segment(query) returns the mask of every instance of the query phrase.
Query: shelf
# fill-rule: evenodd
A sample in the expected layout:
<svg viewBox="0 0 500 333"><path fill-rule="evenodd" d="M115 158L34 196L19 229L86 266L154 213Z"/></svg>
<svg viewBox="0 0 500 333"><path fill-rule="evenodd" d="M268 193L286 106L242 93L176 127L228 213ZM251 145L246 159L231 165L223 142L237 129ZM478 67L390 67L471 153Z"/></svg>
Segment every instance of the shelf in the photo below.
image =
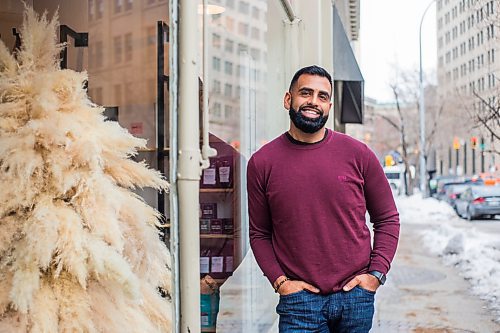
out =
<svg viewBox="0 0 500 333"><path fill-rule="evenodd" d="M155 152L158 150L155 148L147 148L143 149L139 149L136 151L140 153L147 152ZM170 148L164 148L163 152L169 152L170 150Z"/></svg>
<svg viewBox="0 0 500 333"><path fill-rule="evenodd" d="M216 328L201 328L201 332L205 332L210 333L208 332L212 333L210 332L216 332Z"/></svg>
<svg viewBox="0 0 500 333"><path fill-rule="evenodd" d="M232 188L200 188L200 193L231 193L235 190Z"/></svg>
<svg viewBox="0 0 500 333"><path fill-rule="evenodd" d="M200 238L205 239L231 239L235 237L233 235L217 234L200 234Z"/></svg>

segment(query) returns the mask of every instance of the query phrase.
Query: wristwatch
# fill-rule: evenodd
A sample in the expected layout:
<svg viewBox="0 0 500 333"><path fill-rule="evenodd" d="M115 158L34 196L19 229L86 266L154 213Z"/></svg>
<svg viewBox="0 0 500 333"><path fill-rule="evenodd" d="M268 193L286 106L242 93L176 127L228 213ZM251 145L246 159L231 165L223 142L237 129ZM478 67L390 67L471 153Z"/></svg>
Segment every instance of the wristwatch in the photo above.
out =
<svg viewBox="0 0 500 333"><path fill-rule="evenodd" d="M384 284L386 281L386 275L378 271L371 271L367 273L374 276L379 280L380 285L384 285Z"/></svg>

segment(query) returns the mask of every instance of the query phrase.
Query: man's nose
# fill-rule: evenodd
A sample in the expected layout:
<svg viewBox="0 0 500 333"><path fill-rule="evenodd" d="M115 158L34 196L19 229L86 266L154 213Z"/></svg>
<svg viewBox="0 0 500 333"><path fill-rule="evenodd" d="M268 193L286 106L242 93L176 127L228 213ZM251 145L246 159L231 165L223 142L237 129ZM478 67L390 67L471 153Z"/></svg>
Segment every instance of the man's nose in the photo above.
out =
<svg viewBox="0 0 500 333"><path fill-rule="evenodd" d="M319 94L312 94L310 99L309 100L309 104L318 106L319 97Z"/></svg>

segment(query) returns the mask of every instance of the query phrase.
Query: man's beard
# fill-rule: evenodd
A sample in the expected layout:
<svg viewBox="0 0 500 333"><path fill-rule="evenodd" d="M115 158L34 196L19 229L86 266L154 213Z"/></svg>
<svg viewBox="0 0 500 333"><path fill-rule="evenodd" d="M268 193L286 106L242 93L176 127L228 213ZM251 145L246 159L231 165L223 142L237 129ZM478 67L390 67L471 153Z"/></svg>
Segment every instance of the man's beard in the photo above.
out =
<svg viewBox="0 0 500 333"><path fill-rule="evenodd" d="M317 109L316 110L320 113L318 117L312 119L305 116L301 112L304 107L300 107L297 112L292 106L289 110L289 115L291 120L296 127L300 130L306 133L312 134L318 131L325 126L328 119L328 115L324 116L323 112Z"/></svg>

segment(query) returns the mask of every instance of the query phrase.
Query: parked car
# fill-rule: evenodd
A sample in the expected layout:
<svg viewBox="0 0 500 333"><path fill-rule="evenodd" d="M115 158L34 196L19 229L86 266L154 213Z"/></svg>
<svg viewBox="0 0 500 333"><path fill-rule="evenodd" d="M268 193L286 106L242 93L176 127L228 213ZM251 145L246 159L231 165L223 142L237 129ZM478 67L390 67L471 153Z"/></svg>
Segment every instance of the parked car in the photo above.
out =
<svg viewBox="0 0 500 333"><path fill-rule="evenodd" d="M500 215L500 186L477 185L467 186L465 191L461 193L455 201L456 210L458 215L469 220L472 220L480 217L484 218L486 217L493 218L497 215Z"/></svg>
<svg viewBox="0 0 500 333"><path fill-rule="evenodd" d="M447 176L445 177L441 177L441 178L437 180L437 187L436 191L435 196L438 200L446 200L446 188L452 185L457 185L464 184L465 179L463 177L451 176Z"/></svg>
<svg viewBox="0 0 500 333"><path fill-rule="evenodd" d="M468 184L455 184L444 187L446 192L445 199L456 212L455 200L461 195L459 194L463 193L470 185Z"/></svg>

